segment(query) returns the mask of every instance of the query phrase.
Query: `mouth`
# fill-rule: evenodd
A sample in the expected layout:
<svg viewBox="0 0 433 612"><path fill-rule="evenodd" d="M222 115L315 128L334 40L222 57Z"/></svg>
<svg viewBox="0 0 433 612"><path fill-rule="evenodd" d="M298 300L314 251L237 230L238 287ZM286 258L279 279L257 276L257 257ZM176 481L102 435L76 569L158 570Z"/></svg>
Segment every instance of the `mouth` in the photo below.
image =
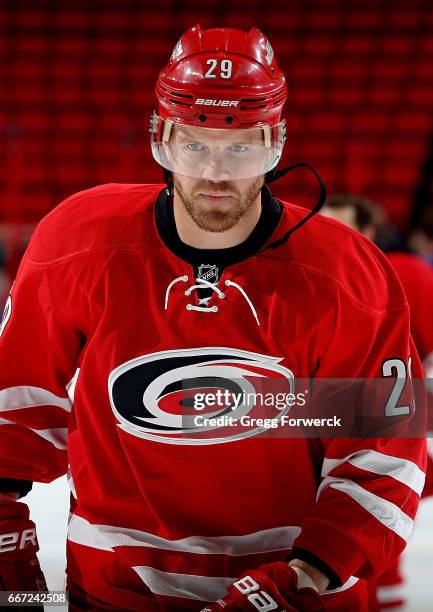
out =
<svg viewBox="0 0 433 612"><path fill-rule="evenodd" d="M209 193L200 193L199 195L203 198L211 202L224 202L229 200L234 197L230 194L223 194L217 193L219 194Z"/></svg>

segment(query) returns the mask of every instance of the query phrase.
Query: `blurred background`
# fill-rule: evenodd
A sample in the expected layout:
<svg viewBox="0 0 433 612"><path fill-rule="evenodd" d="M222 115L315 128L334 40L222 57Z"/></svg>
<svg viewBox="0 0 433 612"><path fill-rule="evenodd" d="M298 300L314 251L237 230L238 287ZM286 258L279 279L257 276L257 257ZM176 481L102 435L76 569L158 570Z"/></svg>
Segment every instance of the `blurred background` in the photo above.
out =
<svg viewBox="0 0 433 612"><path fill-rule="evenodd" d="M161 173L151 157L148 139L148 122L155 105L153 91L156 77L182 32L198 22L204 27L230 26L246 29L256 25L269 36L281 67L287 75L289 96L285 111L288 138L285 155L286 162L307 161L319 170L330 194L341 191L359 193L380 205L402 249L410 249L432 264L433 258L433 5L431 0L222 0L159 0L150 4L142 0L31 0L3 0L0 5L0 300L4 302L22 254L36 223L64 198L77 191L105 182L161 182ZM410 610L430 610L433 589L427 597L433 557L433 504L427 499L408 559L412 597ZM272 186L276 196L309 207L315 200L317 187L310 175L300 169ZM52 488L51 514L58 517L59 533L50 518L44 528L58 548L42 549L57 576L62 572L62 536L66 514L57 512L65 495L64 483ZM37 492L31 494L35 512L44 517L43 498Z"/></svg>
<svg viewBox="0 0 433 612"><path fill-rule="evenodd" d="M433 8L431 0L233 0L159 0L150 4L142 0L62 0L3 0L0 6L0 222L1 260L9 275L13 275L25 243L35 223L65 197L74 192L103 182L148 182L161 180L160 170L152 160L148 140L148 118L155 105L153 91L156 77L182 32L198 22L204 27L227 26L247 29L255 25L269 35L278 60L288 79L289 96L285 111L288 130L286 161L307 161L318 168L330 192L347 191L359 193L381 203L404 236L419 229L426 233L417 237L417 247L430 256L433 252ZM316 186L313 179L301 170L280 181L274 189L277 195L306 206L314 202Z"/></svg>

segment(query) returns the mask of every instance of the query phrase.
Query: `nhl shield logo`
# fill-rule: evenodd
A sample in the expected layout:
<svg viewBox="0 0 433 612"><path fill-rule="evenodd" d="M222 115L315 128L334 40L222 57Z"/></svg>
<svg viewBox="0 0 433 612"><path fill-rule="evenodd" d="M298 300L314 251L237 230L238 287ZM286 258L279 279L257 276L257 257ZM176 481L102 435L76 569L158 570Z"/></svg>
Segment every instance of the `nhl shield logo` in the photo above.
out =
<svg viewBox="0 0 433 612"><path fill-rule="evenodd" d="M214 284L218 283L219 277L219 273L218 266L206 264L199 265L198 274L198 279L202 279Z"/></svg>

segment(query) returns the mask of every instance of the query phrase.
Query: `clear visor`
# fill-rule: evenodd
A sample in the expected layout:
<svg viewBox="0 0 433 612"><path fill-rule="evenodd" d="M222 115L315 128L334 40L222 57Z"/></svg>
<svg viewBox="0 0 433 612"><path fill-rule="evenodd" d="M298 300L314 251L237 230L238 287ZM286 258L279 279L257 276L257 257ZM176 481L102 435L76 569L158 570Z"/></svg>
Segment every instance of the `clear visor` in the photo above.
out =
<svg viewBox="0 0 433 612"><path fill-rule="evenodd" d="M185 125L162 119L154 114L151 121L151 146L154 159L164 168L177 174L204 180L222 181L253 178L266 174L278 164L282 154L285 138L285 121L273 126L265 126L242 129L219 129Z"/></svg>

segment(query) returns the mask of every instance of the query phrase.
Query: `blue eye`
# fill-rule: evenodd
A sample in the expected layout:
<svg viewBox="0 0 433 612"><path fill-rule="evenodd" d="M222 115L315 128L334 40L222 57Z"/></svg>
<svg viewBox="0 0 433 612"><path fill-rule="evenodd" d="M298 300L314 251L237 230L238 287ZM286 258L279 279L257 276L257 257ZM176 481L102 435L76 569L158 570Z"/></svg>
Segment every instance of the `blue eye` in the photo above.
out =
<svg viewBox="0 0 433 612"><path fill-rule="evenodd" d="M190 143L186 145L185 144L185 149L189 152L200 152L205 150L205 147L202 145L198 143Z"/></svg>
<svg viewBox="0 0 433 612"><path fill-rule="evenodd" d="M248 149L248 147L244 145L240 144L234 144L229 148L236 153L243 153L247 151Z"/></svg>

